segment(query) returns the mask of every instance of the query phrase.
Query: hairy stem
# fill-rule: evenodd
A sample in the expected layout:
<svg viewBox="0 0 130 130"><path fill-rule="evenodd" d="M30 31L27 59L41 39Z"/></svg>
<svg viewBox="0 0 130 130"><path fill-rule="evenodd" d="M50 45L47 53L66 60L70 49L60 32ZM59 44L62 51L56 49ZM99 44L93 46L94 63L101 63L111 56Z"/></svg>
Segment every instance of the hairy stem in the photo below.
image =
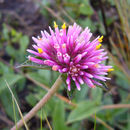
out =
<svg viewBox="0 0 130 130"><path fill-rule="evenodd" d="M53 85L46 95L34 106L30 112L25 115L23 119L24 119L25 122L29 121L40 109L40 108L44 106L47 101L52 97L60 86L62 82L61 76L60 75ZM18 129L22 127L24 125L23 120L19 120L21 121L17 122L17 127ZM16 126L15 126L10 129L12 130L16 130Z"/></svg>

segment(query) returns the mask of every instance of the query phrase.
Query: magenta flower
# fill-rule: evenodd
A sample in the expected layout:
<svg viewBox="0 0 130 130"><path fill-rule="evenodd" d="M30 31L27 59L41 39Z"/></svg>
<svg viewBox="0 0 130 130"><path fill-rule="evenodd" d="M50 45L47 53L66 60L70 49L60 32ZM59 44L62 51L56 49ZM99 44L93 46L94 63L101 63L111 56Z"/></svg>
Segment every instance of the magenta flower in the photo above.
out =
<svg viewBox="0 0 130 130"><path fill-rule="evenodd" d="M104 52L104 49L100 49L103 36L99 37L98 37L92 41L90 41L92 34L88 28L87 26L84 30L79 26L75 22L73 26L69 26L67 31L65 23L62 25L62 29L59 29L57 24L54 21L54 25L55 31L53 31L49 26L50 34L45 31L41 31L42 38L38 37L39 38L32 37L32 38L36 44L37 45L33 45L34 50L36 51L30 50L26 50L31 53L40 58L40 59L30 56L28 56L29 60L38 64L43 65L51 66L53 71L58 71L61 73L67 73L67 77L66 82L68 86L68 89L70 92L71 88L71 80L73 80L78 90L80 90L80 84L82 84L86 83L89 87L94 88L96 84L101 86L102 84L94 80L97 79L103 81L105 81L110 78L105 77L109 71L113 71L112 66L106 66L101 62L107 59L108 57L106 56L107 52Z"/></svg>

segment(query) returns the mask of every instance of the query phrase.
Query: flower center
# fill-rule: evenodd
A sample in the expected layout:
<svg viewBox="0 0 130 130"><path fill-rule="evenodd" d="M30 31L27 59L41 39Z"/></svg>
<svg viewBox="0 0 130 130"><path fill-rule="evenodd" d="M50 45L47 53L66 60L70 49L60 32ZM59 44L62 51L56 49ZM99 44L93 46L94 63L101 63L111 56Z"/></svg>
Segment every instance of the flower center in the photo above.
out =
<svg viewBox="0 0 130 130"><path fill-rule="evenodd" d="M71 67L70 68L70 74L73 76L78 76L78 74L80 70L78 67L74 66L73 66Z"/></svg>

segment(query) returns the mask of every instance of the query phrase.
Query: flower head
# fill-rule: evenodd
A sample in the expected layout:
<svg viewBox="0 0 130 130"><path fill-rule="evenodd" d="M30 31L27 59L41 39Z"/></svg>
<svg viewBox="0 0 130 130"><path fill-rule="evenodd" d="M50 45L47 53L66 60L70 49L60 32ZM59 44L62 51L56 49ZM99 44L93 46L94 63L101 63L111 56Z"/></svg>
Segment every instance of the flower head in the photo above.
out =
<svg viewBox="0 0 130 130"><path fill-rule="evenodd" d="M105 81L110 78L105 77L106 74L107 76L107 72L113 71L113 70L112 66L106 66L101 62L109 58L105 55L108 53L104 52L104 49L100 49L103 36L99 37L98 37L92 41L90 41L92 34L87 26L84 30L79 26L75 22L73 26L69 26L67 31L65 23L62 25L62 29L59 29L55 21L54 24L55 31L53 31L49 26L50 33L41 31L41 39L39 36L38 38L32 37L32 38L36 44L37 45L32 45L35 50L35 51L28 49L27 51L35 55L36 56L40 57L40 59L30 56L28 57L30 61L43 65L51 66L53 71L58 71L61 73L67 73L67 77L66 82L68 86L68 89L70 92L71 88L71 80L73 80L78 90L80 90L80 84L82 84L86 83L89 87L94 88L96 84L97 85L102 85L102 84L94 80L95 79L102 80L100 81Z"/></svg>

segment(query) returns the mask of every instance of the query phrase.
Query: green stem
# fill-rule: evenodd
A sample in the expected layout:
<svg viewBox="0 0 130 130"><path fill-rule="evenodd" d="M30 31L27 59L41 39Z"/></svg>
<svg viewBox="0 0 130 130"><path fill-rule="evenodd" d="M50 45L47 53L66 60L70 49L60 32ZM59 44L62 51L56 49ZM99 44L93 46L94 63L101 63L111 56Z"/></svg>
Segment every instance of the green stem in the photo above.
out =
<svg viewBox="0 0 130 130"><path fill-rule="evenodd" d="M96 130L96 111L95 113L95 117L94 126L94 130Z"/></svg>
<svg viewBox="0 0 130 130"><path fill-rule="evenodd" d="M13 109L14 116L15 122L16 130L18 130L17 126L16 122L17 123L16 115L15 106L14 100L12 96Z"/></svg>

